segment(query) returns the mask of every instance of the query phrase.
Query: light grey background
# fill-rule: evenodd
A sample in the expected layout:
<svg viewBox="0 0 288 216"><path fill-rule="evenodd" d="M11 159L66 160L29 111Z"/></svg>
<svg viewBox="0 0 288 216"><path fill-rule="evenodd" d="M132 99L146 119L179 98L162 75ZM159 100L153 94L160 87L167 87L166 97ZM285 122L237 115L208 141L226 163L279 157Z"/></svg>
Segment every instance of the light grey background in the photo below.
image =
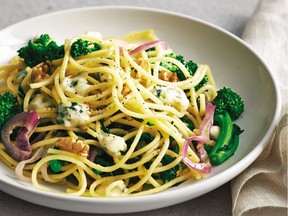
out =
<svg viewBox="0 0 288 216"><path fill-rule="evenodd" d="M17 22L39 15L61 10L80 7L111 5L124 5L146 7L162 9L192 16L211 23L223 28L240 37L247 22L260 0L167 0L77 0L0 0L0 30ZM227 216L231 215L231 206L232 200L231 196L230 181L217 189L195 199L173 206L160 209L143 212L124 214L130 216L163 216L184 216L188 215L201 216ZM17 198L0 191L0 216L32 216L36 215L45 216L84 216L93 215L97 216L100 214L88 214L64 211L45 207L26 202Z"/></svg>

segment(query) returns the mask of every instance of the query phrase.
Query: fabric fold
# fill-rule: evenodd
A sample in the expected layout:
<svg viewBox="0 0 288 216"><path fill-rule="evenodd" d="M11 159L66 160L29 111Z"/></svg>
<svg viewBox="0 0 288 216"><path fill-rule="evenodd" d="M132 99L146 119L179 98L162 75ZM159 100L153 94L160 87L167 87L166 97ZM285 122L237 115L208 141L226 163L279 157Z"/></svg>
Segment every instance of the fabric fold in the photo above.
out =
<svg viewBox="0 0 288 216"><path fill-rule="evenodd" d="M242 38L258 53L271 69L275 76L280 87L282 102L282 107L281 118L274 137L256 161L244 171L231 181L232 205L232 213L234 216L255 215L268 216L272 215L287 216L287 155L288 127L287 121L288 117L287 95L288 89L288 59L287 50L288 24L287 17L288 9L287 0L261 0L254 14L249 21L243 33Z"/></svg>

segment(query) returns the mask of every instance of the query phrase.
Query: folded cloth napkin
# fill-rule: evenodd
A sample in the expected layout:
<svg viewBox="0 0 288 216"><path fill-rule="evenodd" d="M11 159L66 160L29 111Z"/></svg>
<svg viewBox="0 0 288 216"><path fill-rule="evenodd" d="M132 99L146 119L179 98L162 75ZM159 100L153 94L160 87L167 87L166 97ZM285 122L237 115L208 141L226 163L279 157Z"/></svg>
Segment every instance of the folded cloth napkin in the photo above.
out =
<svg viewBox="0 0 288 216"><path fill-rule="evenodd" d="M281 91L282 101L282 108L280 121L273 138L266 148L256 161L237 177L231 181L232 201L232 214L235 216L267 216L287 216L287 152L288 132L287 117L288 119L287 104L288 98L287 94L288 90L288 49L287 45L288 31L288 21L287 17L288 9L288 0L260 0L259 4L256 9L254 14L248 22L242 36L243 40L250 44L269 66L275 75Z"/></svg>

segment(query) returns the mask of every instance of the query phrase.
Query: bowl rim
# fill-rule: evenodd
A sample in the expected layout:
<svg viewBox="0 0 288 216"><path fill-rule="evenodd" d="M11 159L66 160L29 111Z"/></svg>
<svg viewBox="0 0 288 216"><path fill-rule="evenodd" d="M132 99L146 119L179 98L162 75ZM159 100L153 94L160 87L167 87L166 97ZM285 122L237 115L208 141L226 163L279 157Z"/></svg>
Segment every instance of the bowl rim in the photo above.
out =
<svg viewBox="0 0 288 216"><path fill-rule="evenodd" d="M264 67L272 81L276 98L275 111L272 119L271 124L268 128L266 133L252 150L245 157L241 158L238 162L227 169L221 172L228 179L227 182L236 176L232 170L241 170L241 172L254 162L268 144L267 140L271 138L276 128L280 118L281 110L281 98L280 89L277 83L277 81L272 69L268 66L260 55L259 53L246 42L237 36L226 30L216 25L189 15L181 14L178 12L168 10L145 7L123 5L119 6L112 5L110 6L92 6L77 8L66 9L52 12L32 17L5 27L0 30L0 35L16 27L17 25L25 23L35 19L39 19L51 16L70 13L70 14L88 10L92 11L103 10L128 10L146 12L162 13L162 14L175 16L193 21L206 26L224 34L240 43L254 55L261 63ZM157 198L160 194L154 194L146 196L140 196L135 199L135 197L108 198L80 197L76 197L52 193L31 188L11 182L7 182L0 179L0 189L8 193L11 187L17 187L26 192L32 193L38 196L42 196L58 200L62 200L78 202L86 202L91 204L95 204L95 201L99 203L119 204L128 202L132 204L136 202L142 201L144 204L148 203ZM223 176L219 174L205 180L207 185L213 181L218 180ZM165 191L166 197L175 196L175 191ZM211 189L215 189L225 183L217 184L213 183ZM177 189L180 191L179 194L187 188ZM201 180L196 184L204 184ZM17 194L10 194L15 196ZM41 204L36 202L37 204Z"/></svg>

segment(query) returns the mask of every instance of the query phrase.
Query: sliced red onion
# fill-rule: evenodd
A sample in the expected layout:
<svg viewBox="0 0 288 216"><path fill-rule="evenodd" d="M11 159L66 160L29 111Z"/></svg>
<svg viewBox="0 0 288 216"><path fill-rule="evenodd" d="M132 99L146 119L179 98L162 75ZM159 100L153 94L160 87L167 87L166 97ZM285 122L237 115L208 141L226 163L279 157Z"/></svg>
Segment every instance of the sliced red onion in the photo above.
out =
<svg viewBox="0 0 288 216"><path fill-rule="evenodd" d="M205 138L206 139L210 140L210 131L214 121L214 116L215 106L212 104L207 102L206 105L206 111L205 116L199 129L199 136L201 136ZM197 146L196 147L198 156L200 157L200 161L203 162L208 162L209 160L208 155L204 147L204 143L202 142L197 142Z"/></svg>
<svg viewBox="0 0 288 216"><path fill-rule="evenodd" d="M182 151L182 158L184 163L189 167L200 172L205 173L209 173L211 170L211 165L209 161L208 155L204 147L204 143L206 143L210 141L210 130L213 125L214 119L214 115L215 107L214 105L210 103L206 103L206 111L205 116L199 129L199 135L190 137L185 140ZM200 163L196 163L192 161L187 157L188 147L190 142L192 142L193 141L197 141L197 145L196 147L197 151L197 155L198 155L200 159Z"/></svg>
<svg viewBox="0 0 288 216"><path fill-rule="evenodd" d="M182 151L182 158L184 163L189 167L199 172L204 173L209 173L211 170L211 165L209 162L205 163L197 163L190 160L187 156L188 149L189 143L193 141L193 140L198 141L203 143L209 141L209 139L207 139L201 136L192 136L185 140Z"/></svg>
<svg viewBox="0 0 288 216"><path fill-rule="evenodd" d="M213 125L214 120L214 116L215 106L211 103L207 102L206 105L206 109L205 116L199 129L199 135L200 135L209 139L210 139L210 130Z"/></svg>
<svg viewBox="0 0 288 216"><path fill-rule="evenodd" d="M91 146L89 152L87 159L93 162L94 162L95 156L96 158L98 151L97 153L97 148L95 146Z"/></svg>
<svg viewBox="0 0 288 216"><path fill-rule="evenodd" d="M164 41L160 40L154 40L156 41L149 42L141 45L130 51L129 52L130 55L132 55L136 53L143 51L141 50L146 50L154 47L158 45L161 45L165 50L169 48L168 44Z"/></svg>
<svg viewBox="0 0 288 216"><path fill-rule="evenodd" d="M29 159L31 157L32 151L29 139L33 132L36 127L40 121L40 117L38 113L35 111L25 111L23 112L18 114L8 120L3 126L1 132L1 139L4 145L7 152L11 157L17 161L21 161ZM12 138L10 137L13 132L13 130L19 128L17 136L15 140L16 141L10 139Z"/></svg>
<svg viewBox="0 0 288 216"><path fill-rule="evenodd" d="M18 179L25 181L31 181L31 178L23 175L23 170L26 164L28 163L32 163L36 161L42 157L46 151L46 148L42 147L41 149L40 147L30 159L24 160L18 163L15 169L15 173Z"/></svg>
<svg viewBox="0 0 288 216"><path fill-rule="evenodd" d="M26 120L25 126L29 132L30 131L31 131L35 129L35 128L38 124L40 120L40 118L39 114L35 111L31 110L33 111L26 111L29 113Z"/></svg>

